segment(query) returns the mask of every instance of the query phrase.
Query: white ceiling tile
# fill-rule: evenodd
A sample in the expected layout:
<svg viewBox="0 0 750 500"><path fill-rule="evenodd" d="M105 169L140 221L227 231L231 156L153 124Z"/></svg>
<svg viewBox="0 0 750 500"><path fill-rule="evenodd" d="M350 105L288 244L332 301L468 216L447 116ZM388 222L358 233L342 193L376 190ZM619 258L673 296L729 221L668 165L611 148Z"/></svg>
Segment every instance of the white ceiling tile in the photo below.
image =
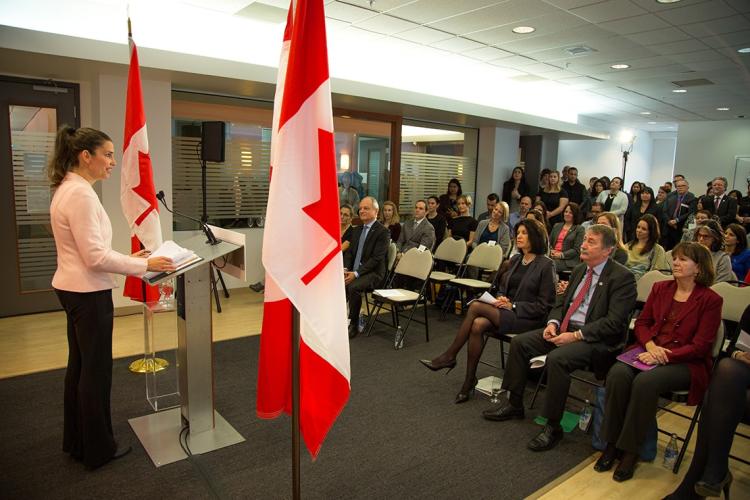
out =
<svg viewBox="0 0 750 500"><path fill-rule="evenodd" d="M524 67L528 65L539 63L535 60L524 56L516 55L501 59L503 64L497 63L503 66L520 67Z"/></svg>
<svg viewBox="0 0 750 500"><path fill-rule="evenodd" d="M713 71L721 69L737 69L737 65L730 60L725 58L719 60L712 60L696 62L685 63L685 66L695 71L706 72Z"/></svg>
<svg viewBox="0 0 750 500"><path fill-rule="evenodd" d="M654 0L630 0L630 1L651 12L657 12L675 9L703 2L707 0L682 0L677 3L673 3L661 4Z"/></svg>
<svg viewBox="0 0 750 500"><path fill-rule="evenodd" d="M750 47L750 30L743 31L739 31L732 33L726 33L722 35L713 37L702 38L701 41L711 47L719 48L724 47L741 46Z"/></svg>
<svg viewBox="0 0 750 500"><path fill-rule="evenodd" d="M522 21L547 14L553 14L557 12L555 8L545 3L541 0L508 0L504 2L431 23L430 26L461 34L471 33L480 30Z"/></svg>
<svg viewBox="0 0 750 500"><path fill-rule="evenodd" d="M482 48L485 45L460 37L451 38L431 44L433 47L454 52L464 52L469 50Z"/></svg>
<svg viewBox="0 0 750 500"><path fill-rule="evenodd" d="M428 23L467 12L490 5L496 4L498 0L420 0L417 2L408 4L390 11L389 14L419 23Z"/></svg>
<svg viewBox="0 0 750 500"><path fill-rule="evenodd" d="M734 8L739 12L746 13L750 13L750 3L746 0L725 0L728 4Z"/></svg>
<svg viewBox="0 0 750 500"><path fill-rule="evenodd" d="M704 2L662 11L657 14L658 16L674 25L681 25L707 21L724 17L735 15L737 12L721 0L711 0Z"/></svg>
<svg viewBox="0 0 750 500"><path fill-rule="evenodd" d="M637 16L601 23L598 25L605 29L622 35L667 28L671 27L668 23L651 14Z"/></svg>
<svg viewBox="0 0 750 500"><path fill-rule="evenodd" d="M630 2L626 2L619 0L609 0L597 4L571 9L571 12L593 23L598 23L641 15L647 13L647 11Z"/></svg>
<svg viewBox="0 0 750 500"><path fill-rule="evenodd" d="M725 59L725 57L713 50L709 49L671 55L669 56L672 61L684 64L694 62L699 62Z"/></svg>
<svg viewBox="0 0 750 500"><path fill-rule="evenodd" d="M430 44L453 37L454 35L427 27L421 26L416 28L395 34L394 37L422 44Z"/></svg>
<svg viewBox="0 0 750 500"><path fill-rule="evenodd" d="M470 50L462 53L462 55L475 59L483 61L490 61L503 58L507 58L514 55L510 53L496 48L486 46L481 48L477 49Z"/></svg>
<svg viewBox="0 0 750 500"><path fill-rule="evenodd" d="M366 9L350 5L338 1L327 5L325 9L326 17L349 22L355 22L363 20L378 14L377 13Z"/></svg>
<svg viewBox="0 0 750 500"><path fill-rule="evenodd" d="M698 40L692 39L681 41L665 44L659 44L648 47L655 52L662 55L677 54L705 50L707 46Z"/></svg>
<svg viewBox="0 0 750 500"><path fill-rule="evenodd" d="M512 29L518 25L518 23L512 23L483 30L472 32L467 35L469 38L492 45L550 35L574 28L582 26L587 24L587 22L576 16L561 11L556 13L523 20L523 24L533 27L537 30L531 34L524 35L513 33Z"/></svg>
<svg viewBox="0 0 750 500"><path fill-rule="evenodd" d="M649 45L669 43L688 39L691 37L678 28L670 27L668 28L636 33L626 36L631 40L640 44L648 46Z"/></svg>
<svg viewBox="0 0 750 500"><path fill-rule="evenodd" d="M708 37L750 29L750 20L740 15L734 15L732 16L703 22L684 25L680 27L684 31L695 37L700 38Z"/></svg>
<svg viewBox="0 0 750 500"><path fill-rule="evenodd" d="M347 3L359 6L368 9L380 12L384 12L403 6L414 3L418 0L377 0L373 1L369 0L346 0Z"/></svg>
<svg viewBox="0 0 750 500"><path fill-rule="evenodd" d="M390 35L396 33L409 30L418 27L416 24L403 20L383 14L381 14L353 24L356 26L368 30Z"/></svg>

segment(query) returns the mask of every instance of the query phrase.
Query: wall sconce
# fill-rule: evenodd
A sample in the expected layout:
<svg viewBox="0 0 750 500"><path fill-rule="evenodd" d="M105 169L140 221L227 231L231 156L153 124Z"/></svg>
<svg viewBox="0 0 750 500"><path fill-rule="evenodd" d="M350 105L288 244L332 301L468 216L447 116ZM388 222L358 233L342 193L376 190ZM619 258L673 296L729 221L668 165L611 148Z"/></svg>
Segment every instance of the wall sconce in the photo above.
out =
<svg viewBox="0 0 750 500"><path fill-rule="evenodd" d="M350 158L349 154L343 152L340 156L340 170L343 171L348 171L350 167Z"/></svg>

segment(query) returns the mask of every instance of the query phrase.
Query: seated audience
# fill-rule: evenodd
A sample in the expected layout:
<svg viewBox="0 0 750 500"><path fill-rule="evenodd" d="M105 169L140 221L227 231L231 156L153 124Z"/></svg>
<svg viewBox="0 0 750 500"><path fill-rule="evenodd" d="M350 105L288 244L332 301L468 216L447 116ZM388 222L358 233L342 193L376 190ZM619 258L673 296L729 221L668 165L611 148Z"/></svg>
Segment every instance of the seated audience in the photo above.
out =
<svg viewBox="0 0 750 500"><path fill-rule="evenodd" d="M557 272L571 272L580 262L580 248L585 231L580 224L580 215L579 206L575 203L570 202L566 207L563 213L563 222L556 223L550 234L550 256L554 261Z"/></svg>
<svg viewBox="0 0 750 500"><path fill-rule="evenodd" d="M439 198L432 196L427 199L427 212L426 219L433 225L435 232L435 249L443 240L445 236L447 225L445 217L438 212L439 204Z"/></svg>
<svg viewBox="0 0 750 500"><path fill-rule="evenodd" d="M711 214L708 210L698 209L695 213L690 215L687 219L683 229L683 235L681 239L682 242L688 242L693 241L696 228L712 218Z"/></svg>
<svg viewBox="0 0 750 500"><path fill-rule="evenodd" d="M466 195L461 195L458 199L458 216L448 220L448 236L457 239L462 239L466 242L467 247L471 248L471 243L473 240L475 232L477 228L477 221L470 215L471 199Z"/></svg>
<svg viewBox="0 0 750 500"><path fill-rule="evenodd" d="M345 204L340 207L340 225L342 246L341 247L342 252L346 250L349 247L352 230L352 226L351 224L353 217L352 207L346 204Z"/></svg>
<svg viewBox="0 0 750 500"><path fill-rule="evenodd" d="M499 196L495 193L490 193L487 197L486 204L487 210L476 217L478 222L489 219L491 213L495 206L500 200Z"/></svg>
<svg viewBox="0 0 750 500"><path fill-rule="evenodd" d="M396 242L400 236L401 228L399 212L395 203L391 201L385 201L383 204L382 210L378 218L378 221L389 230L391 241Z"/></svg>
<svg viewBox="0 0 750 500"><path fill-rule="evenodd" d="M490 304L476 300L470 304L465 317L453 342L445 352L431 360L421 360L422 364L434 371L453 368L456 364L456 355L468 341L466 374L464 383L454 402L458 404L467 401L473 392L477 382L476 375L477 366L482 354L484 343L483 334L496 337L510 333L519 333L543 326L546 317L554 303L555 293L552 261L544 255L547 244L546 233L541 223L534 220L524 219L517 225L516 245L520 253L511 258L508 270L500 280L495 301Z"/></svg>
<svg viewBox="0 0 750 500"><path fill-rule="evenodd" d="M603 206L599 201L594 201L591 205L591 207L587 215L588 219L581 223L585 230L590 226L594 224L599 215L604 212Z"/></svg>
<svg viewBox="0 0 750 500"><path fill-rule="evenodd" d="M675 491L665 498L671 500L695 499L707 497L719 497L724 491L724 498L728 498L733 477L728 467L729 455L735 433L740 422L750 423L750 353L737 350L731 353L731 358L721 359L713 373L701 413L693 459L685 476ZM746 324L750 310L750 306L745 310L741 324ZM750 333L750 327L746 326L742 329Z"/></svg>
<svg viewBox="0 0 750 500"><path fill-rule="evenodd" d="M643 215L650 214L656 218L660 227L666 222L663 218L663 211L655 202L653 190L649 187L644 185L640 187L637 201L632 203L625 215L624 224L624 241L629 242L635 238L636 225Z"/></svg>
<svg viewBox="0 0 750 500"><path fill-rule="evenodd" d="M548 212L546 204L542 201L537 200L533 203L532 208L540 212L543 216L543 224L544 224L548 234L551 230L551 224L549 219Z"/></svg>
<svg viewBox="0 0 750 500"><path fill-rule="evenodd" d="M536 356L546 354L547 386L544 406L540 414L548 420L542 431L528 443L527 447L533 451L551 450L562 438L563 431L560 425L571 381L570 374L589 365L592 353L607 346L616 346L622 341L623 333L627 328L629 315L636 303L636 284L632 273L610 258L617 243L614 230L602 225L593 225L586 231L581 248L581 264L573 271L570 283L564 295L559 297L556 305L551 311L545 328L531 331L515 336L512 341L502 385L509 393L509 404L485 411L482 416L489 420L499 421L524 418L523 396L528 378L529 360Z"/></svg>
<svg viewBox="0 0 750 500"><path fill-rule="evenodd" d="M665 249L658 243L660 236L660 230L656 217L651 214L646 214L641 217L636 226L635 237L627 246L628 259L625 265L635 276L637 281L644 274L651 270L666 270L670 269L669 263L667 262Z"/></svg>
<svg viewBox="0 0 750 500"><path fill-rule="evenodd" d="M732 269L731 260L727 254L722 251L724 244L724 235L718 223L712 219L697 228L694 237L694 241L706 247L711 254L714 270L716 283L728 281L732 281L737 279Z"/></svg>
<svg viewBox="0 0 750 500"><path fill-rule="evenodd" d="M509 227L511 231L511 236L515 237L515 227L517 223L521 220L525 218L532 206L533 202L530 196L522 196L518 203L519 209L515 212L511 211L509 218Z"/></svg>
<svg viewBox="0 0 750 500"><path fill-rule="evenodd" d="M413 248L424 246L426 250L431 250L435 244L435 233L434 228L426 219L426 202L423 200L419 200L415 203L414 214L414 220L403 223L401 232L396 244L398 253L402 254Z"/></svg>
<svg viewBox="0 0 750 500"><path fill-rule="evenodd" d="M493 241L501 247L503 252L503 256L507 257L510 251L511 244L510 235L510 230L505 221L506 216L505 211L505 205L502 203L497 203L493 208L490 218L478 222L471 245L474 248L482 243Z"/></svg>
<svg viewBox="0 0 750 500"><path fill-rule="evenodd" d="M741 225L734 223L728 225L724 233L725 239L725 251L730 257L733 272L738 279L743 279L750 271L750 250L748 246L747 234Z"/></svg>
<svg viewBox="0 0 750 500"><path fill-rule="evenodd" d="M377 285L384 279L387 269L387 253L389 242L389 232L381 223L376 220L379 208L377 202L374 198L367 196L359 204L359 218L363 225L352 228L351 245L343 255L344 271L346 294L349 307L349 338L355 337L358 332L358 324L361 307L361 294Z"/></svg>
<svg viewBox="0 0 750 500"><path fill-rule="evenodd" d="M447 192L440 196L438 212L446 218L447 221L459 215L458 203L458 199L462 194L462 190L461 185L458 179L453 178L448 182Z"/></svg>
<svg viewBox="0 0 750 500"><path fill-rule="evenodd" d="M701 400L708 385L712 363L712 346L721 321L722 297L709 288L713 282L713 268L710 255L706 248L696 243L679 243L672 252L674 280L664 281L654 284L641 314L635 322L636 343L628 348L643 350L637 357L638 361L656 368L643 370L622 362L615 363L609 371L606 381L606 396L601 436L608 444L593 468L601 473L611 469L620 451L623 455L612 477L617 481L624 481L632 478L638 458L638 451L656 414L659 395L674 390L689 390L688 404L695 405Z"/></svg>
<svg viewBox="0 0 750 500"><path fill-rule="evenodd" d="M505 201L509 206L509 211L512 213L519 211L520 207L519 208L521 198L530 195L531 191L526 181L524 169L520 167L515 167L512 172L511 177L503 183L502 197L502 201Z"/></svg>
<svg viewBox="0 0 750 500"><path fill-rule="evenodd" d="M596 218L596 224L608 226L614 230L616 239L617 240L614 252L612 256L612 259L619 263L624 265L627 261L628 256L626 247L622 242L622 232L619 218L611 212L603 212Z"/></svg>

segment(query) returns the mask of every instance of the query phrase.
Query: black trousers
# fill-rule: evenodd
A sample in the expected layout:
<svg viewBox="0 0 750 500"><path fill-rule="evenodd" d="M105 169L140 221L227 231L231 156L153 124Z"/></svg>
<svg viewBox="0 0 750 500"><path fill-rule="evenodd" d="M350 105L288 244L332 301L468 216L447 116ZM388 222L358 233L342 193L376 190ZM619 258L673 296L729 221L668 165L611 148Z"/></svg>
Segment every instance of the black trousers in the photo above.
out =
<svg viewBox="0 0 750 500"><path fill-rule="evenodd" d="M559 423L563 415L571 381L570 374L576 370L585 368L589 365L592 353L596 344L581 341L568 344L558 347L544 339L542 335L543 329L537 329L518 335L511 342L510 349L502 386L511 393L511 402L522 400L528 376L530 359L543 354L547 354L546 364L547 374L547 388L545 392L545 402L541 414L552 423Z"/></svg>
<svg viewBox="0 0 750 500"><path fill-rule="evenodd" d="M111 459L117 448L114 438L111 420L110 399L112 380L112 352L113 306L111 290L83 293L55 290L67 316L67 332L69 355L65 378L63 450L90 467L98 467Z"/></svg>
<svg viewBox="0 0 750 500"><path fill-rule="evenodd" d="M344 288L349 306L349 317L352 325L356 325L361 310L362 300L362 293L373 288L382 281L382 277L372 273L368 273L355 279Z"/></svg>
<svg viewBox="0 0 750 500"><path fill-rule="evenodd" d="M637 453L656 414L659 395L672 390L687 390L690 385L690 368L685 364L663 365L648 371L641 371L621 362L616 362L607 374L605 407L602 428L602 437L606 442L615 444L617 448L628 452Z"/></svg>
<svg viewBox="0 0 750 500"><path fill-rule="evenodd" d="M694 484L701 480L715 484L723 480L728 470L728 457L732 444L736 428L741 421L748 422L750 418L750 366L741 361L726 358L721 360L713 374L701 414L695 452L689 468L683 480L673 495L677 498L693 499L698 497L694 490Z"/></svg>

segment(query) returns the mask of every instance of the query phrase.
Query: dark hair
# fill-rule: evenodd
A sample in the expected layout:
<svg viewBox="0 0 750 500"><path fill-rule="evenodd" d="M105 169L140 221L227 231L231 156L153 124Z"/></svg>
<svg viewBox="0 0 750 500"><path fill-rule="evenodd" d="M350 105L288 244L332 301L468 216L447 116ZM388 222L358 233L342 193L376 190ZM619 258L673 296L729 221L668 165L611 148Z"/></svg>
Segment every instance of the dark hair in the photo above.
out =
<svg viewBox="0 0 750 500"><path fill-rule="evenodd" d="M93 155L96 149L108 141L111 142L111 138L103 132L92 128L74 128L68 125L62 125L58 130L56 137L54 154L47 167L47 174L53 188L59 186L68 172L78 166L78 155L83 151L87 151Z"/></svg>
<svg viewBox="0 0 750 500"><path fill-rule="evenodd" d="M491 193L487 196L487 200L490 201L499 202L500 200L499 196L495 193Z"/></svg>
<svg viewBox="0 0 750 500"><path fill-rule="evenodd" d="M660 238L660 232L658 220L651 214L645 214L639 218L638 223L642 221L646 223L648 228L648 238L645 245L640 251L640 255L643 255L651 251L657 243ZM638 240L634 237L628 245L630 249L633 249Z"/></svg>
<svg viewBox="0 0 750 500"><path fill-rule="evenodd" d="M697 264L699 271L695 278L696 283L709 288L714 283L715 277L715 272L712 257L708 250L704 246L694 242L680 242L672 249L672 258L683 256L691 260Z"/></svg>
<svg viewBox="0 0 750 500"><path fill-rule="evenodd" d="M624 187L624 181L621 177L617 176L614 176L609 182L609 186L611 189L611 185L615 180L616 179L620 181L620 190L622 191Z"/></svg>
<svg viewBox="0 0 750 500"><path fill-rule="evenodd" d="M527 218L528 218L530 214L533 218L545 226L545 231L546 229L546 221L543 213L539 210L535 208L533 208L527 212L526 217Z"/></svg>
<svg viewBox="0 0 750 500"><path fill-rule="evenodd" d="M432 200L431 199L435 201L435 203L439 205L440 201L438 196L430 196L426 199L428 200Z"/></svg>
<svg viewBox="0 0 750 500"><path fill-rule="evenodd" d="M551 228L549 221L548 212L546 205L543 201L539 200L532 203L532 208L541 214L543 218L542 222L545 226L548 233Z"/></svg>
<svg viewBox="0 0 750 500"><path fill-rule="evenodd" d="M578 170L577 167L571 166L568 167L568 172L572 171L570 170L575 170L577 174Z"/></svg>
<svg viewBox="0 0 750 500"><path fill-rule="evenodd" d="M665 193L669 194L671 192L672 188L672 184L669 182L668 182L663 185L659 188L665 191Z"/></svg>
<svg viewBox="0 0 750 500"><path fill-rule="evenodd" d="M425 200L424 199L420 199L415 202L415 208L418 203L422 203L424 205L425 211L427 208L427 204Z"/></svg>
<svg viewBox="0 0 750 500"><path fill-rule="evenodd" d="M354 214L352 206L348 204L342 204L340 207L340 211L341 209L345 209L349 210L351 216L355 215Z"/></svg>
<svg viewBox="0 0 750 500"><path fill-rule="evenodd" d="M545 168L540 171L539 179L541 180L545 175L549 175L551 172L551 170L547 168Z"/></svg>
<svg viewBox="0 0 750 500"><path fill-rule="evenodd" d="M728 196L730 196L730 197L734 194L736 194L736 198L738 201L742 199L743 197L742 192L738 190L735 189L728 192Z"/></svg>
<svg viewBox="0 0 750 500"><path fill-rule="evenodd" d="M450 184L454 184L458 186L458 190L456 194L458 196L462 195L462 189L461 184L459 180L455 178L453 178L449 180L448 184L448 188L446 192L446 194L450 195Z"/></svg>
<svg viewBox="0 0 750 500"><path fill-rule="evenodd" d="M641 190L638 196L638 205L642 204L642 195L646 192L650 194L651 198L648 205L647 210L650 210L652 206L656 203L656 198L653 189L645 184L641 183Z"/></svg>
<svg viewBox="0 0 750 500"><path fill-rule="evenodd" d="M732 255L737 255L747 249L747 233L743 227L739 224L735 223L731 223L725 228L734 234L737 240L737 243L733 252ZM743 279L744 277L738 276L738 279Z"/></svg>
<svg viewBox="0 0 750 500"><path fill-rule="evenodd" d="M548 246L548 239L547 232L544 225L536 219L530 219L526 218L520 220L516 225L514 230L516 235L518 234L518 228L522 226L525 227L529 238L530 246L530 252L537 255L543 255L547 252Z"/></svg>
<svg viewBox="0 0 750 500"><path fill-rule="evenodd" d="M715 220L709 219L695 229L693 237L693 242L698 242L699 233L704 229L709 231L714 240L711 245L710 252L715 252L722 249L724 242L724 236L720 226Z"/></svg>
<svg viewBox="0 0 750 500"><path fill-rule="evenodd" d="M696 216L700 213L708 216L708 219L712 219L713 215L709 210L705 209L700 209L695 212L695 216Z"/></svg>
<svg viewBox="0 0 750 500"><path fill-rule="evenodd" d="M674 174L673 176L673 180L678 177L682 178L684 180L686 179L684 175L682 174Z"/></svg>
<svg viewBox="0 0 750 500"><path fill-rule="evenodd" d="M602 236L602 244L605 248L609 248L616 249L618 245L618 241L616 235L615 230L606 225L598 224L593 224L586 229L586 231Z"/></svg>
<svg viewBox="0 0 750 500"><path fill-rule="evenodd" d="M600 178L593 182L594 183L591 189L591 196L597 196L596 188L597 184L601 184L602 188L602 191L606 191L608 188L608 183L604 178Z"/></svg>
<svg viewBox="0 0 750 500"><path fill-rule="evenodd" d="M570 201L563 211L563 221L564 219L564 213L569 207L571 211L573 216L573 222L572 220L573 225L577 225L581 224L582 219L580 207L577 203L571 202Z"/></svg>

